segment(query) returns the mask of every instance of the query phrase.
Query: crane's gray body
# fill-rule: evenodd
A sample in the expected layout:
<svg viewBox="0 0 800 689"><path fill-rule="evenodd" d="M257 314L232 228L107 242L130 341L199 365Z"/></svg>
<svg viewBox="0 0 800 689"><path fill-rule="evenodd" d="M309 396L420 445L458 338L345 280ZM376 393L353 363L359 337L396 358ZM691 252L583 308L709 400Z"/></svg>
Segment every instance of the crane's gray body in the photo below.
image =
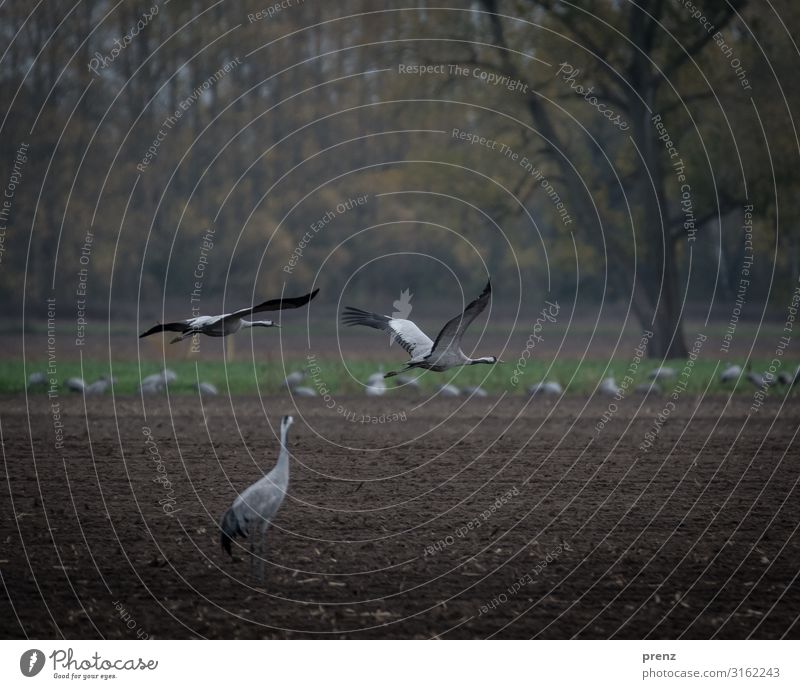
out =
<svg viewBox="0 0 800 689"><path fill-rule="evenodd" d="M528 392L531 396L542 395L559 395L563 394L563 389L560 383L556 381L542 381L528 387Z"/></svg>
<svg viewBox="0 0 800 689"><path fill-rule="evenodd" d="M729 365L721 372L720 377L720 382L726 383L738 380L742 373L742 368L738 365Z"/></svg>
<svg viewBox="0 0 800 689"><path fill-rule="evenodd" d="M74 377L69 379L63 384L67 389L72 392L84 392L86 385L85 381L82 378Z"/></svg>
<svg viewBox="0 0 800 689"><path fill-rule="evenodd" d="M98 394L103 394L109 390L115 382L112 378L107 377L103 377L98 380L90 384L87 384L84 389L84 394L89 395Z"/></svg>
<svg viewBox="0 0 800 689"><path fill-rule="evenodd" d="M620 394L620 389L616 383L613 376L609 376L601 381L597 390L602 394L609 396L616 396Z"/></svg>
<svg viewBox="0 0 800 689"><path fill-rule="evenodd" d="M249 321L242 318L233 317L229 314L217 316L202 316L190 319L185 322L187 330L181 335L173 339L170 343L174 343L195 335L201 334L212 337L225 337L239 332L242 328L265 327L280 327L271 320Z"/></svg>
<svg viewBox="0 0 800 689"><path fill-rule="evenodd" d="M672 379L676 377L676 371L674 368L661 366L649 372L649 378L656 381L663 380Z"/></svg>

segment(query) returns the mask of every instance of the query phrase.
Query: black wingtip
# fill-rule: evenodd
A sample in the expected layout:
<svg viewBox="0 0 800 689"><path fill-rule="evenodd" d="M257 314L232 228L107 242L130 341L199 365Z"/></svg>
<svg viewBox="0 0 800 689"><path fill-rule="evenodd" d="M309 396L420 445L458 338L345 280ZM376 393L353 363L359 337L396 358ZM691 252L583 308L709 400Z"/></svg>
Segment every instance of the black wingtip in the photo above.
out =
<svg viewBox="0 0 800 689"><path fill-rule="evenodd" d="M298 306L302 306L308 304L312 300L313 300L318 293L320 288L318 288L307 294L294 300Z"/></svg>
<svg viewBox="0 0 800 689"><path fill-rule="evenodd" d="M295 298L284 298L280 301L285 302L290 305L283 307L285 308L298 308L306 305L315 298L319 291L319 287L311 292L301 297Z"/></svg>
<svg viewBox="0 0 800 689"><path fill-rule="evenodd" d="M351 326L361 325L378 329L385 329L385 325L389 321L389 317L367 311L353 307L347 306L341 314L341 322L346 325Z"/></svg>
<svg viewBox="0 0 800 689"><path fill-rule="evenodd" d="M357 320L359 316L363 315L363 311L354 307L345 306L343 311L340 313L341 321L344 325L352 326L358 324Z"/></svg>
<svg viewBox="0 0 800 689"><path fill-rule="evenodd" d="M161 326L161 324L157 324L148 330L139 335L139 339L147 337L158 332Z"/></svg>

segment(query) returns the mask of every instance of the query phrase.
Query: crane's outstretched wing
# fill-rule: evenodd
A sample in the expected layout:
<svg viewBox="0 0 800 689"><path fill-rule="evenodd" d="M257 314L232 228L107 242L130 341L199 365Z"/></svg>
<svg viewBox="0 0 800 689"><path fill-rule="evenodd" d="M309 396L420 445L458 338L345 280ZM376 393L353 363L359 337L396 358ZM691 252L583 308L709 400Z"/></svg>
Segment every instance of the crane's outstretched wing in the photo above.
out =
<svg viewBox="0 0 800 689"><path fill-rule="evenodd" d="M429 353L434 342L410 320L402 319L397 319L347 306L342 314L342 322L347 326L362 325L385 331L393 336L394 340L413 357L421 356Z"/></svg>
<svg viewBox="0 0 800 689"><path fill-rule="evenodd" d="M469 304L461 314L448 321L437 336L430 353L445 351L455 340L460 340L466 330L469 326L485 308L491 296L491 281L489 280L480 296Z"/></svg>
<svg viewBox="0 0 800 689"><path fill-rule="evenodd" d="M139 338L143 338L159 332L177 332L184 333L189 327L188 321L181 321L172 323L158 324L140 335Z"/></svg>
<svg viewBox="0 0 800 689"><path fill-rule="evenodd" d="M266 301L256 306L239 310L224 316L222 320L227 321L232 319L241 318L256 313L270 311L274 311L298 308L307 304L319 293L319 288L311 293L300 297L275 299Z"/></svg>

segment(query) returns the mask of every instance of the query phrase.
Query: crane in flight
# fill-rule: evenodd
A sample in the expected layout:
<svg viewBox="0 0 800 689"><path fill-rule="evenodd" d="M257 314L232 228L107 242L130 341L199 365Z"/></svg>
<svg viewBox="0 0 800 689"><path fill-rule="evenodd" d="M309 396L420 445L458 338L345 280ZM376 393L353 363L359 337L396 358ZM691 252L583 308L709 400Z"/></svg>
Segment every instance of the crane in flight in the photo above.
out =
<svg viewBox="0 0 800 689"><path fill-rule="evenodd" d="M269 473L243 491L234 501L232 505L223 515L220 522L221 538L221 547L231 555L231 542L238 537L250 538L251 569L263 583L267 531L284 500L289 483L289 452L287 448L287 432L293 421L293 416L282 416L280 431L280 449L277 463Z"/></svg>
<svg viewBox="0 0 800 689"><path fill-rule="evenodd" d="M491 282L488 281L481 295L467 306L463 312L446 323L433 341L411 320L396 318L365 311L352 307L346 307L342 315L342 322L347 326L361 325L385 331L391 335L397 343L412 356L403 369L386 373L384 377L389 378L414 368L420 368L440 372L464 365L503 363L494 356L470 358L461 349L461 341L468 327L486 307L491 295Z"/></svg>
<svg viewBox="0 0 800 689"><path fill-rule="evenodd" d="M181 334L170 342L175 343L197 334L201 334L213 337L224 337L236 333L242 328L263 327L281 327L270 320L247 321L245 317L257 313L298 308L307 304L315 297L320 289L316 289L311 293L301 297L273 299L252 307L241 309L231 313L215 316L199 316L175 322L158 324L140 335L141 339L160 332L177 332Z"/></svg>

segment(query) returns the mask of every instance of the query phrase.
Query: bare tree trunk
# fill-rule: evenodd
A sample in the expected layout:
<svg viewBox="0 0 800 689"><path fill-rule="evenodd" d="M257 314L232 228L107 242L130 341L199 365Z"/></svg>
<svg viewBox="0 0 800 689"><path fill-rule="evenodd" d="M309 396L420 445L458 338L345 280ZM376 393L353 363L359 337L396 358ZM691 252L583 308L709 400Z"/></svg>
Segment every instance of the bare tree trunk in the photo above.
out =
<svg viewBox="0 0 800 689"><path fill-rule="evenodd" d="M664 152L651 119L651 113L656 112L656 99L649 59L653 50L654 24L660 13L660 4L657 0L658 8L649 8L656 12L656 17L647 16L640 5L632 4L629 22L631 38L636 45L628 72L632 92L628 102L628 107L633 123L632 131L637 148L641 153L640 170L636 178L637 193L633 195L642 214L643 234L646 240L643 244L644 268L641 275L649 284L648 294L651 308L650 330L654 333L648 344L648 356L660 359L686 358L687 354L678 295L678 274L675 252L675 243L671 237L662 159Z"/></svg>
<svg viewBox="0 0 800 689"><path fill-rule="evenodd" d="M685 343L678 292L678 274L674 242L669 233L668 211L665 199L664 178L661 166L661 153L647 109L643 105L633 113L633 132L643 159L634 198L641 212L642 234L645 238L642 247L642 266L633 289L642 289L649 303L650 314L641 325L654 333L648 344L648 357L663 359L685 358L688 353Z"/></svg>
<svg viewBox="0 0 800 689"><path fill-rule="evenodd" d="M630 35L639 46L628 66L625 82L630 85L627 95L627 110L634 123L631 133L643 157L636 179L635 208L643 224L642 235L645 239L640 256L638 274L635 281L621 279L631 271L623 252L610 249L607 253L612 281L634 291L632 298L633 310L643 329L651 331L653 335L649 342L648 355L654 358L683 358L687 355L677 289L678 273L675 254L675 243L670 235L665 199L666 195L662 169L663 155L647 110L655 103L655 87L652 83L649 61L654 35L653 20L634 4L630 17ZM532 120L542 136L552 158L559 167L572 203L577 206L586 226L591 225L595 212L592 204L587 203L583 186L562 153L567 150L544 104L535 94L531 94L526 103ZM521 78L509 57L496 0L483 0L484 7L489 11L493 37L503 69L510 76ZM585 237L590 241L600 234L591 232ZM610 225L607 218L601 218L605 226Z"/></svg>

